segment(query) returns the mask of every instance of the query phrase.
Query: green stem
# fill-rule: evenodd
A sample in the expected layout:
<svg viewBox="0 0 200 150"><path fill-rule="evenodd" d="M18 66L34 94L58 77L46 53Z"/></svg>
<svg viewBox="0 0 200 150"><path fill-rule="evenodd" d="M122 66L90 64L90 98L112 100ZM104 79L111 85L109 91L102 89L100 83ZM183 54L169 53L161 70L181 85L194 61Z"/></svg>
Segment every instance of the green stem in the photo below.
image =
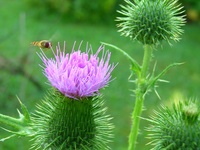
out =
<svg viewBox="0 0 200 150"><path fill-rule="evenodd" d="M145 78L144 79L146 78L149 67L150 62L152 54L152 46L150 45L144 45L144 54L142 67L141 74L141 78Z"/></svg>
<svg viewBox="0 0 200 150"><path fill-rule="evenodd" d="M141 67L141 72L140 76L138 76L137 88L135 92L136 99L134 109L132 115L132 124L131 131L129 137L129 145L128 150L134 150L135 148L136 143L138 134L140 120L141 112L142 114L143 103L145 95L147 89L146 88L146 76L148 75L148 71L151 58L152 54L152 47L149 45L144 45L144 54L142 68Z"/></svg>

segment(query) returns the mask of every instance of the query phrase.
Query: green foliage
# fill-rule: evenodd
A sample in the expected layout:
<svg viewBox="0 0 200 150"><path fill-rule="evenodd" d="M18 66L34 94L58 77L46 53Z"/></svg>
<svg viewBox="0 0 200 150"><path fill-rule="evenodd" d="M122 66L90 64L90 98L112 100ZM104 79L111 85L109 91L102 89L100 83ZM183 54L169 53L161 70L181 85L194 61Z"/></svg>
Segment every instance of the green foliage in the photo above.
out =
<svg viewBox="0 0 200 150"><path fill-rule="evenodd" d="M21 102L19 98L18 99L21 106L22 114L18 109L19 118L16 118L1 114L0 115L0 123L1 127L0 125L1 129L3 124L4 126L5 124L6 128L2 128L6 131L10 132L12 135L8 137L1 139L0 140L2 142L15 136L29 136L32 132L31 128L29 128L31 123L30 116L28 111L25 105ZM10 130L6 129L10 127L11 128Z"/></svg>
<svg viewBox="0 0 200 150"><path fill-rule="evenodd" d="M180 1L186 8L187 9L196 9L200 14L200 1L198 0L180 0Z"/></svg>
<svg viewBox="0 0 200 150"><path fill-rule="evenodd" d="M196 0L180 0L180 1L184 6L186 10L187 15L186 18L187 16L187 21L188 23L192 22L196 22L198 23L200 19L200 1Z"/></svg>
<svg viewBox="0 0 200 150"><path fill-rule="evenodd" d="M114 16L116 12L116 9L115 9L118 5L119 1L117 0L97 0L93 1L89 0L49 0L42 1L38 0L34 1L30 0L24 0L26 4L27 9L30 9L34 11L34 13L35 17L39 18L44 19L48 18L51 15L55 15L60 17L58 18L62 18L63 21L67 22L71 21L86 22L101 23L105 22L109 23L114 22Z"/></svg>

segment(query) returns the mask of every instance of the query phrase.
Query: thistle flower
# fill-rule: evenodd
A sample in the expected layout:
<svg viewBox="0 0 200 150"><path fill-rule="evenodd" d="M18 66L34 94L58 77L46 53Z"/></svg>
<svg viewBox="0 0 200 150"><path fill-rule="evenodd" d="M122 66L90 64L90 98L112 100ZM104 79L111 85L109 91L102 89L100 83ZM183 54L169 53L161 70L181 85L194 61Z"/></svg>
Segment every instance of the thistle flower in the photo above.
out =
<svg viewBox="0 0 200 150"><path fill-rule="evenodd" d="M152 124L152 126L148 128L149 134L149 138L152 142L148 143L153 145L155 146L151 149L154 150L166 149L170 150L185 149L197 150L200 149L200 121L199 117L200 111L198 104L194 100L190 100L183 103L179 103L176 107L174 104L173 110L171 110L163 105L159 112L155 112L156 115L151 118L150 121Z"/></svg>
<svg viewBox="0 0 200 150"><path fill-rule="evenodd" d="M76 52L73 47L72 53L65 54L65 51L61 51L60 45L57 46L55 54L52 48L54 54L54 58L52 59L47 58L43 51L39 55L45 65L43 67L45 76L47 77L50 83L54 88L50 90L43 101L37 105L37 109L31 118L32 122L32 127L35 132L32 136L33 143L32 148L35 149L69 150L89 150L93 149L98 150L105 150L110 149L107 143L111 142L113 125L110 123L111 117L105 113L107 109L104 106L104 101L99 91L100 89L104 87L110 82L111 76L110 74L116 65L112 64L109 64L111 53L107 51L104 53L104 46L100 47L95 54L88 54L92 51L91 47L86 47L86 52L81 52L80 48L81 44ZM102 56L100 59L98 55L102 50Z"/></svg>
<svg viewBox="0 0 200 150"><path fill-rule="evenodd" d="M104 53L104 45L100 46L95 54L88 54L92 51L92 47L87 47L85 52L81 52L80 48L81 44L80 43L79 49L75 52L74 47L70 54L61 51L59 44L56 51L54 54L55 59L48 59L43 52L39 54L44 64L44 73L53 87L57 89L63 94L68 97L76 99L83 97L87 97L92 96L98 94L99 90L104 87L110 82L111 76L110 74L114 68L114 64L109 64L111 53L107 51ZM98 55L103 50L102 58L99 58Z"/></svg>
<svg viewBox="0 0 200 150"><path fill-rule="evenodd" d="M169 39L175 40L175 41L179 40L179 35L180 35L184 32L181 28L185 23L184 15L182 15L183 13L182 8L178 3L177 5L177 0L135 0L133 4L130 0L125 0L125 1L127 5L125 6L121 6L123 10L119 11L118 12L124 16L120 17L119 18L118 16L117 21L121 22L117 25L120 29L119 30L123 36L129 37L133 40L137 40L143 44L154 44L154 45L159 43L163 40L167 40L169 43Z"/></svg>

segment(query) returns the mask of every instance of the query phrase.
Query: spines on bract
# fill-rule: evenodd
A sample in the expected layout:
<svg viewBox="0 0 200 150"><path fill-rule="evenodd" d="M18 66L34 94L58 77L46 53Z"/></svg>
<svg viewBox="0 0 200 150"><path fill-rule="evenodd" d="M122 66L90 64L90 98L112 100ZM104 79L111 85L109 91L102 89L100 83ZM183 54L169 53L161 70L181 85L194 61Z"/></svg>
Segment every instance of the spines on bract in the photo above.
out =
<svg viewBox="0 0 200 150"><path fill-rule="evenodd" d="M146 44L153 45L158 44L163 40L169 41L171 39L175 41L177 41L181 38L178 37L184 32L181 28L185 23L185 19L183 13L182 7L178 4L177 5L177 0L143 0L137 1L139 0L133 2L129 0L125 0L125 1L127 5L125 6L121 6L122 10L118 12L124 16L122 16L117 18L117 21L121 22L117 25L120 28L119 31L122 35L130 37L132 40L136 40L142 43L142 44Z"/></svg>
<svg viewBox="0 0 200 150"><path fill-rule="evenodd" d="M33 145L33 149L41 149L39 148L47 149L49 148L53 150L55 149L58 150L83 150L104 150L109 149L108 143L112 140L112 130L113 126L110 122L110 117L105 114L106 110L103 105L104 105L104 101L102 100L102 96L89 97L76 100L66 97L61 94L57 91L53 91L48 94L45 100L43 100L41 104L37 105L37 111L32 115L33 123L33 127L35 128L36 132L33 139L34 144Z"/></svg>
<svg viewBox="0 0 200 150"><path fill-rule="evenodd" d="M162 106L160 110L155 112L155 116L151 117L150 121L152 126L148 128L149 135L148 138L152 141L148 143L154 146L151 150L159 150L163 149L172 150L177 150L179 149L184 150L188 149L195 150L199 150L200 148L200 120L199 113L200 113L198 104L197 103L189 102L190 103L184 102L186 103L180 103L176 106L175 104L173 108L171 111L168 107ZM195 112L185 114L185 107L191 108L190 109L190 111L195 110Z"/></svg>

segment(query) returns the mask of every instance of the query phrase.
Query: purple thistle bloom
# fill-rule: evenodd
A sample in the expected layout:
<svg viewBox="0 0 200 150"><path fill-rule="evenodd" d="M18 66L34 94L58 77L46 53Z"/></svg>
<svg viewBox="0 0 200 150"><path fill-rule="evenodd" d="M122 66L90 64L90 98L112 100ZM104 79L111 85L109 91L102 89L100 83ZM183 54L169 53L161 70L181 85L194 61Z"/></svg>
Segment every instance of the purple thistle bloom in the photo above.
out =
<svg viewBox="0 0 200 150"><path fill-rule="evenodd" d="M48 58L43 51L38 55L42 60L44 64L44 68L43 66L45 76L47 77L52 86L59 90L63 94L67 97L77 99L83 97L87 97L97 95L99 90L107 85L110 81L111 77L111 73L116 66L113 64L109 64L111 53L107 51L104 51L104 47L102 44L94 55L91 51L92 51L91 45L90 47L86 46L86 52L80 52L81 43L77 51L74 50L75 42L71 53L65 53L65 42L64 45L64 51L62 51L58 42L58 46L56 48L56 52L55 54L52 48L51 48L55 58ZM102 50L102 57L99 59L98 55Z"/></svg>

